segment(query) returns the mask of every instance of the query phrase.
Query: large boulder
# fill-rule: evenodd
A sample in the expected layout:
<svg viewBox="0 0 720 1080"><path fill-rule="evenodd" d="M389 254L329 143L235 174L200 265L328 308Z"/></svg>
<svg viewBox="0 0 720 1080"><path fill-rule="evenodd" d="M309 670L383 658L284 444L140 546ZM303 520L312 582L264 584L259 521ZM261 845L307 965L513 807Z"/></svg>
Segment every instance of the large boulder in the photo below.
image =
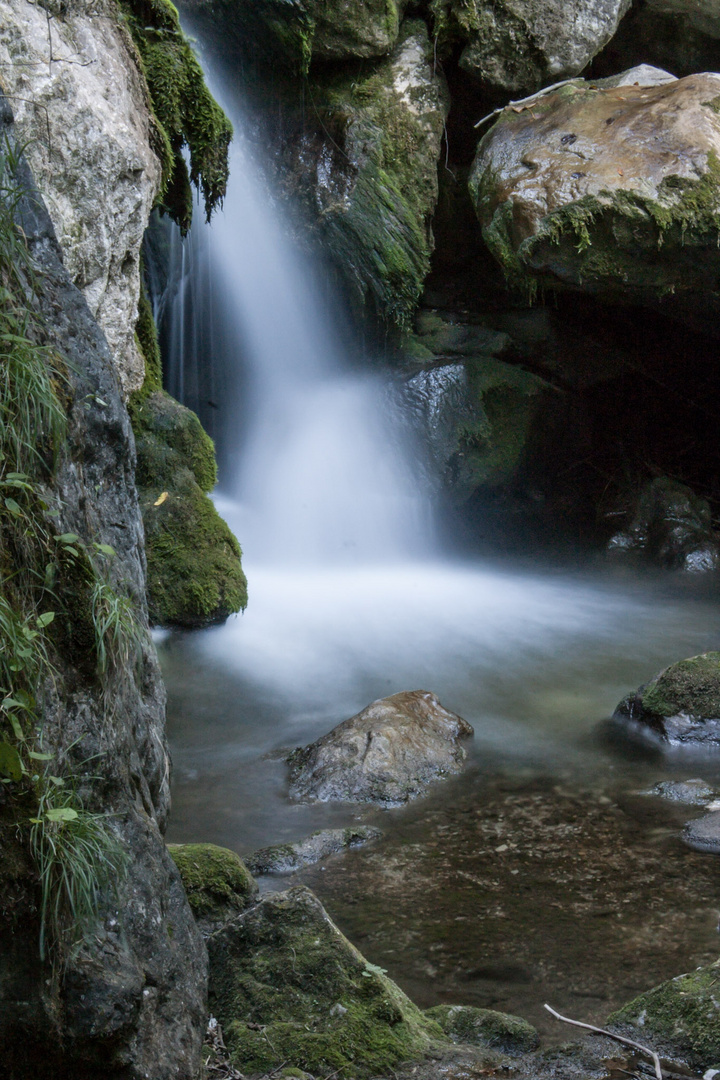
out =
<svg viewBox="0 0 720 1080"><path fill-rule="evenodd" d="M640 733L671 746L720 748L720 652L707 652L671 665L622 701L615 712L616 718L628 722Z"/></svg>
<svg viewBox="0 0 720 1080"><path fill-rule="evenodd" d="M295 750L290 756L290 793L292 797L328 801L373 802L388 806L402 804L422 794L432 782L460 770L466 754L458 740L472 736L474 730L465 720L444 708L433 693L419 690L399 693L372 703L359 713L337 726L330 733L306 747Z"/></svg>
<svg viewBox="0 0 720 1080"><path fill-rule="evenodd" d="M670 478L662 477L645 484L636 501L627 508L627 524L613 535L607 545L610 553L638 555L652 564L669 569L679 569L695 573L716 569L720 563L720 551L715 533L712 528L712 516L709 504L684 485Z"/></svg>
<svg viewBox="0 0 720 1080"><path fill-rule="evenodd" d="M269 895L208 940L211 974L210 1008L223 1027L232 1062L243 1074L268 1074L284 1066L304 1070L315 1076L342 1074L356 1077L387 1076L402 1061L421 1058L442 1033L378 967L369 963L335 926L315 896L302 886Z"/></svg>
<svg viewBox="0 0 720 1080"><path fill-rule="evenodd" d="M720 75L703 74L667 81L667 75L640 69L612 85L576 81L521 105L506 108L480 144L469 182L486 243L503 267L508 281L534 295L540 287L577 289L610 301L658 307L701 328L715 330L720 307L718 234L720 230Z"/></svg>
<svg viewBox="0 0 720 1080"><path fill-rule="evenodd" d="M433 5L437 33L442 37L455 38L465 43L460 58L460 66L493 88L507 92L536 89L545 83L579 74L612 37L622 17L630 8L631 0L578 0L568 13L568 5L561 0L476 0L472 4L462 0L437 0Z"/></svg>
<svg viewBox="0 0 720 1080"><path fill-rule="evenodd" d="M720 1001L717 991L717 984L720 977L720 960L713 964L674 978L637 997L609 1018L613 1026L627 1031L635 1040L646 1044L650 1039L656 1047L667 1053L676 1055L702 1071L720 1067Z"/></svg>

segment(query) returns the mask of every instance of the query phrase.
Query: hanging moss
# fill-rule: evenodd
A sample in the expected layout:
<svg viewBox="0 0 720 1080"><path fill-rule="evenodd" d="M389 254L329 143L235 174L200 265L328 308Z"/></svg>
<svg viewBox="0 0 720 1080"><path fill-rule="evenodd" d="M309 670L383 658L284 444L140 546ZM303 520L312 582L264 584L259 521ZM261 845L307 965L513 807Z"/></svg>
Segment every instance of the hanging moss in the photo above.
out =
<svg viewBox="0 0 720 1080"><path fill-rule="evenodd" d="M163 184L159 200L160 209L169 214L185 234L189 228L192 216L191 183L202 191L207 220L224 197L228 178L228 149L232 136L231 124L207 88L202 71L189 41L181 29L177 10L169 0L119 0L141 58L154 111L164 137L161 152L163 168ZM183 147L188 147L190 158L189 174L183 156Z"/></svg>

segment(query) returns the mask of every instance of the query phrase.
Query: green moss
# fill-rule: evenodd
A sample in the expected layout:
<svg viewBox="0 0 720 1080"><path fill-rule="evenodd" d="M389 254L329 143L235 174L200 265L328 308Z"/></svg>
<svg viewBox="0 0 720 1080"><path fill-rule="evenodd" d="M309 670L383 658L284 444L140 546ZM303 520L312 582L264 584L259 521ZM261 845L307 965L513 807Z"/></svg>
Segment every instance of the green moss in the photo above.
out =
<svg viewBox="0 0 720 1080"><path fill-rule="evenodd" d="M531 1024L519 1017L491 1010L465 1006L440 1005L426 1010L425 1014L438 1023L445 1033L455 1042L484 1045L505 1053L523 1053L537 1049L539 1042L538 1032Z"/></svg>
<svg viewBox="0 0 720 1080"><path fill-rule="evenodd" d="M688 1060L689 1064L703 1070L720 1062L720 996L717 991L720 980L720 960L711 965L673 979L636 998L609 1018L611 1023L623 1027L628 1024L642 1033L644 1042L650 1034L656 1037Z"/></svg>
<svg viewBox="0 0 720 1080"><path fill-rule="evenodd" d="M720 652L709 652L679 662L670 666L647 685L642 692L642 706L644 710L661 717L670 717L684 713L704 720L720 718Z"/></svg>
<svg viewBox="0 0 720 1080"><path fill-rule="evenodd" d="M228 173L228 149L232 134L230 122L207 89L202 71L189 42L181 30L177 10L169 0L120 0L120 5L139 53L161 135L158 150L163 164L163 186L158 204L177 222L184 234L189 229L192 215L192 201L189 197L189 183L194 184L202 191L207 220L225 195ZM182 153L184 146L190 150L190 172L188 176Z"/></svg>
<svg viewBox="0 0 720 1080"><path fill-rule="evenodd" d="M197 918L209 920L227 918L244 910L254 902L258 893L258 885L238 856L232 851L210 844L186 844L182 845L168 845L168 850L179 870L192 911Z"/></svg>
<svg viewBox="0 0 720 1080"><path fill-rule="evenodd" d="M247 603L247 583L242 569L240 546L206 494L216 483L216 466L213 443L194 414L162 391L154 391L143 401L134 401L132 416L137 448L136 476L146 537L148 605L151 621L160 625L199 626L223 620L231 613L243 610Z"/></svg>
<svg viewBox="0 0 720 1080"><path fill-rule="evenodd" d="M307 889L299 888L268 896L208 942L211 968L211 1008L222 1024L233 1064L245 1074L264 1073L283 1065L310 1072L314 1076L338 1075L360 1077L383 1075L402 1061L422 1058L434 1040L443 1038L441 1029L419 1011L381 969L368 963L331 922L317 899Z"/></svg>

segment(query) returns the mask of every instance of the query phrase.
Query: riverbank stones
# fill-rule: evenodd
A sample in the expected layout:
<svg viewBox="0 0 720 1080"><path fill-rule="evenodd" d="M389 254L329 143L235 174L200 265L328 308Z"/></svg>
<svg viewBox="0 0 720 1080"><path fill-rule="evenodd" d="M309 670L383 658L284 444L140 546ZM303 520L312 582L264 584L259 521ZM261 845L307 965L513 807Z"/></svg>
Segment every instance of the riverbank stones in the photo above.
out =
<svg viewBox="0 0 720 1080"><path fill-rule="evenodd" d="M301 841L261 848L247 856L243 861L253 875L277 874L286 874L294 872L305 866L314 864L331 855L351 847L356 847L383 836L382 830L367 826L359 826L342 829L330 829L317 831Z"/></svg>
<svg viewBox="0 0 720 1080"><path fill-rule="evenodd" d="M289 787L291 797L322 801L368 802L386 806L402 805L424 793L433 782L460 771L467 754L459 741L473 735L473 728L461 717L443 707L435 695L429 691L417 690L397 694L375 701L312 744L293 751L288 759L290 767Z"/></svg>
<svg viewBox="0 0 720 1080"><path fill-rule="evenodd" d="M668 667L619 703L613 718L627 725L635 733L669 747L680 747L688 749L720 750L720 652L709 652L677 662Z"/></svg>

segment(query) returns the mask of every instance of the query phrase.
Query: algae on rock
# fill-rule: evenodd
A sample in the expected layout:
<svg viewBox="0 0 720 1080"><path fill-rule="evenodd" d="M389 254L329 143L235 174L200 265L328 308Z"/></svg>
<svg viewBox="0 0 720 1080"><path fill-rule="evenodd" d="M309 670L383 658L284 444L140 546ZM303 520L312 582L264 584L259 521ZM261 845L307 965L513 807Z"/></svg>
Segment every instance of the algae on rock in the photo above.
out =
<svg viewBox="0 0 720 1080"><path fill-rule="evenodd" d="M241 566L241 548L207 495L217 481L213 443L194 414L161 390L155 390L133 408L133 423L137 446L137 482L144 523L148 574L148 604L151 623L168 626L197 627L224 620L230 614L245 609L247 602L247 582Z"/></svg>
<svg viewBox="0 0 720 1080"><path fill-rule="evenodd" d="M232 1062L242 1073L259 1074L287 1066L322 1076L339 1074L364 1077L385 1075L402 1061L422 1058L436 1040L443 1039L441 1028L421 1012L379 967L369 963L335 926L316 897L305 887L295 887L283 893L270 894L208 939L211 969L210 1008L223 1027Z"/></svg>

